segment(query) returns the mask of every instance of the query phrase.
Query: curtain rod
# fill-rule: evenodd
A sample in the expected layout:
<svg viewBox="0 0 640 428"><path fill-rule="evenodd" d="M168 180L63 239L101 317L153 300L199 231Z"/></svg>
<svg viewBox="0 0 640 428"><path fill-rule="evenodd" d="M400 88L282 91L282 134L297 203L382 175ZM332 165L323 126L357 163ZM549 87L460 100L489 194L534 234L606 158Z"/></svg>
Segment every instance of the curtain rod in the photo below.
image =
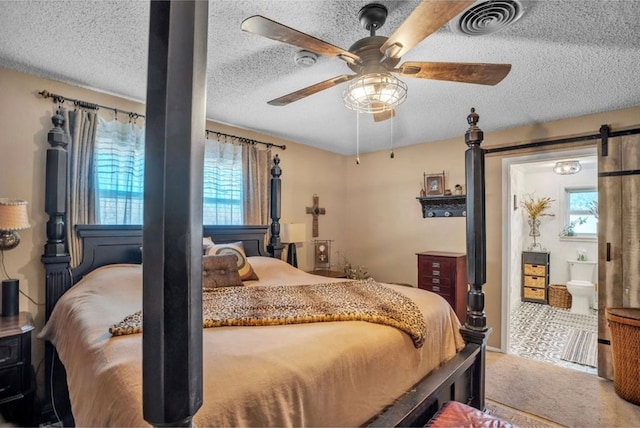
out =
<svg viewBox="0 0 640 428"><path fill-rule="evenodd" d="M250 145L261 144L267 146L267 148L276 147L286 151L286 145L280 145L272 143L268 143L247 138L243 137L240 137L216 131L210 130L205 130L206 136L208 139L209 134L215 134L218 138L222 137L226 138L230 138L240 143L245 144L252 144Z"/></svg>
<svg viewBox="0 0 640 428"><path fill-rule="evenodd" d="M65 102L72 102L74 106L95 110L99 110L100 108L113 111L116 116L116 121L118 113L124 113L131 119L145 118L145 116L141 114L111 107L71 98L65 97L61 95L48 92L47 90L43 90L37 94L41 95L44 99L51 98L54 103L62 104Z"/></svg>
<svg viewBox="0 0 640 428"><path fill-rule="evenodd" d="M61 95L48 92L47 90L43 90L37 93L45 99L51 98L54 103L62 104L66 102L72 102L74 106L84 108L95 110L102 109L110 110L114 112L117 118L118 113L124 113L131 119L135 120L139 118L145 118L145 116L137 113L89 102L72 98L65 97ZM261 144L267 146L267 148L274 147L284 150L286 150L286 145L280 145L272 143L268 143L247 138L232 135L210 130L205 130L206 139L212 133L219 137L229 138L243 144L252 144L250 145Z"/></svg>

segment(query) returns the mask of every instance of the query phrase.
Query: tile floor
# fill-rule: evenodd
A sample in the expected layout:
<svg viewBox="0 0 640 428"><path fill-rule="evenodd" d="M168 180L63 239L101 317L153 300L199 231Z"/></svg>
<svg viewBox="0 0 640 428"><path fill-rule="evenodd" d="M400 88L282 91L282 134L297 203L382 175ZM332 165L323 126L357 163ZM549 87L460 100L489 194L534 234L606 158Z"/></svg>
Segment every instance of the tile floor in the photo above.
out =
<svg viewBox="0 0 640 428"><path fill-rule="evenodd" d="M578 329L592 331L597 334L597 311L592 309L589 315L572 314L569 309L557 308L549 305L529 302L520 302L518 306L514 307L511 312L511 321L509 353L536 360L548 362L561 366L597 375L597 368L561 360L561 357L571 329Z"/></svg>

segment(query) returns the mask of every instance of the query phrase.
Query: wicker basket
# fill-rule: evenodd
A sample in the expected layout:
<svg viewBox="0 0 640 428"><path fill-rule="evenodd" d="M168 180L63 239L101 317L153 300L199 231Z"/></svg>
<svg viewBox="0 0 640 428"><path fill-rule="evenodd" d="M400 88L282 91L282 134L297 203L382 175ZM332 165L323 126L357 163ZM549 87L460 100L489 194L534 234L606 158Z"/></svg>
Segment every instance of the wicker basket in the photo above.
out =
<svg viewBox="0 0 640 428"><path fill-rule="evenodd" d="M554 307L565 308L570 308L572 303L571 295L568 291L566 286L562 284L551 284L548 291L549 297L549 305Z"/></svg>
<svg viewBox="0 0 640 428"><path fill-rule="evenodd" d="M640 353L637 352L640 347L640 309L630 308L611 308L606 310L606 317L609 323L611 335L611 348L613 360L614 380L614 388L616 393L622 398L636 404L640 404Z"/></svg>

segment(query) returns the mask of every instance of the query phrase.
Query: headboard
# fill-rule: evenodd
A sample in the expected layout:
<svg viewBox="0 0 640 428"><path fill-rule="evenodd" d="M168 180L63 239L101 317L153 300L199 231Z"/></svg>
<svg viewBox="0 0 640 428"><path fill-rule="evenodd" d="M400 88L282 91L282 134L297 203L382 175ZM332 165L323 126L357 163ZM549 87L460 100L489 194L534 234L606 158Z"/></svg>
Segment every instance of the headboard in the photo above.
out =
<svg viewBox="0 0 640 428"><path fill-rule="evenodd" d="M73 285L88 273L104 265L120 263L129 263L138 264L142 262L141 254L142 240L142 226L138 225L77 225L76 230L83 243L83 252L80 264L75 268L70 270L72 276L71 281ZM216 243L242 242L247 256L270 256L266 251L265 238L268 226L256 225L204 225L203 230L203 236L210 237Z"/></svg>

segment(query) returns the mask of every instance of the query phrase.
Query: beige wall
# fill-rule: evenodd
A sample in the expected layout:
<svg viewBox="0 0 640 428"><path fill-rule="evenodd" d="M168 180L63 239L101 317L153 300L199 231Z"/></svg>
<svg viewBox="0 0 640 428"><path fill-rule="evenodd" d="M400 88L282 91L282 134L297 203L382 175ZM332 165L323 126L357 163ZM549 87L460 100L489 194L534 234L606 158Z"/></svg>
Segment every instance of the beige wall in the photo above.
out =
<svg viewBox="0 0 640 428"><path fill-rule="evenodd" d="M326 215L320 217L320 239L333 239L333 258L336 263L345 258L355 265L362 264L379 281L417 284L416 253L424 250L465 251L465 220L461 218L422 218L420 205L417 200L424 173L446 171L446 188L464 182L464 133L467 128L466 117L460 117L460 137L395 150L395 159L390 159L388 150L362 155L360 165L354 164L354 159L271 137L210 122L208 129L288 146L285 151L274 150L282 159L282 223L306 223L308 242L297 249L300 267L306 270L313 268L311 217L304 208L311 205L313 194L319 194L321 207L326 208ZM44 303L44 272L40 259L45 241L45 226L48 219L44 211L44 170L46 139L54 106L50 100L43 100L36 93L44 89L70 97L128 110L144 113L144 107L138 103L80 88L0 68L0 90L2 94L0 120L2 155L0 159L0 196L28 200L32 228L22 232L22 242L18 248L5 253L5 263L10 275L20 279L22 289L39 303ZM486 309L489 325L494 329L489 345L500 347L502 252L502 196L501 157L493 156L486 159L487 217L487 262ZM484 147L597 132L601 124L609 123L613 130L640 126L640 107L631 109L493 132L486 129ZM21 296L20 308L34 313L38 333L44 321L44 307L34 305ZM34 338L33 362L37 367L43 357L43 343ZM105 117L113 117L113 113L104 111ZM479 126L483 128L482 111Z"/></svg>

